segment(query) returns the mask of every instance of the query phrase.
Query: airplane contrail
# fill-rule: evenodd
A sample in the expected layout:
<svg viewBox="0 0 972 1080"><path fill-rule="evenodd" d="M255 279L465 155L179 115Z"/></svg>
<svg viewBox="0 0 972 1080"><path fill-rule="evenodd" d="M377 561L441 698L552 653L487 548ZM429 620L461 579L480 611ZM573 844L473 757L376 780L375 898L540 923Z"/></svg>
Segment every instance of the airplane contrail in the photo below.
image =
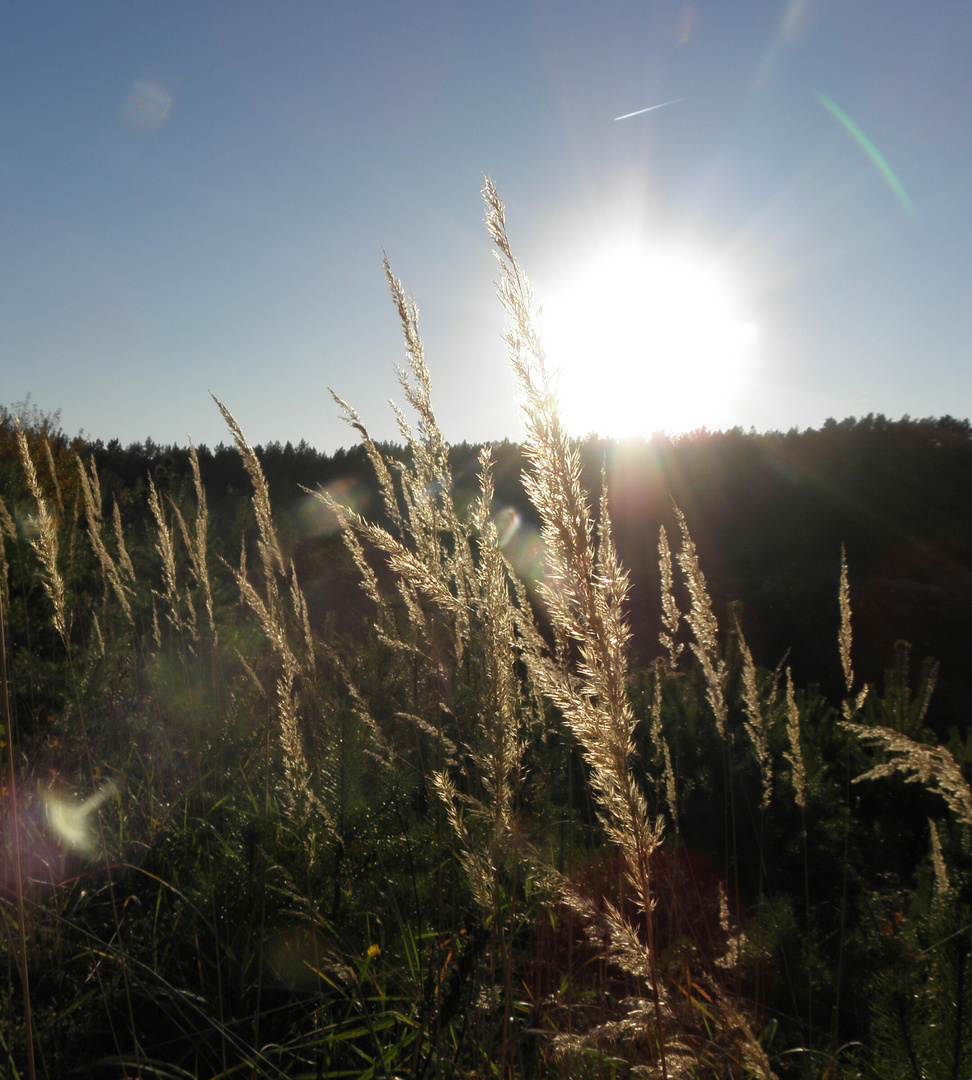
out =
<svg viewBox="0 0 972 1080"><path fill-rule="evenodd" d="M665 102L619 116L614 118L615 122L647 113L664 107L682 102L687 99L673 99L675 100Z"/></svg>

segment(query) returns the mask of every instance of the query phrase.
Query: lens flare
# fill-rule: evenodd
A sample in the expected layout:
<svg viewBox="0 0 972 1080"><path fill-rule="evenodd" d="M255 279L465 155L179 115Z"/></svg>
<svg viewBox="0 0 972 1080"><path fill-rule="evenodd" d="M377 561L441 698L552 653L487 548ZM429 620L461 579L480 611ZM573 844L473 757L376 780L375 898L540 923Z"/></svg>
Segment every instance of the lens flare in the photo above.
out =
<svg viewBox="0 0 972 1080"><path fill-rule="evenodd" d="M815 96L818 102L833 116L858 144L875 166L889 185L907 213L912 214L914 210L911 200L902 184L887 161L874 144L857 124L835 103L820 91L816 91Z"/></svg>
<svg viewBox="0 0 972 1080"><path fill-rule="evenodd" d="M118 791L115 782L109 782L86 800L79 804L73 800L49 792L44 799L48 823L51 829L61 841L74 850L89 856L95 852L97 844L96 832L93 819L94 813Z"/></svg>
<svg viewBox="0 0 972 1080"><path fill-rule="evenodd" d="M317 495L307 495L297 507L296 516L298 528L302 537L309 538L330 536L338 532L341 527L336 514ZM367 492L357 479L349 478L334 481L320 489L321 493L330 495L335 502L357 512L362 512L367 501Z"/></svg>
<svg viewBox="0 0 972 1080"><path fill-rule="evenodd" d="M160 84L146 79L139 79L134 82L127 98L124 109L124 115L127 121L135 127L147 129L156 129L164 125L173 107L174 98L170 91Z"/></svg>
<svg viewBox="0 0 972 1080"><path fill-rule="evenodd" d="M281 985L291 990L306 992L320 987L321 968L333 966L334 944L330 937L314 924L281 927L269 932L265 944L265 961L273 978Z"/></svg>
<svg viewBox="0 0 972 1080"><path fill-rule="evenodd" d="M503 507L492 516L497 532L500 547L521 579L528 585L536 584L542 576L544 568L544 545L538 531L524 522L519 512L514 507Z"/></svg>

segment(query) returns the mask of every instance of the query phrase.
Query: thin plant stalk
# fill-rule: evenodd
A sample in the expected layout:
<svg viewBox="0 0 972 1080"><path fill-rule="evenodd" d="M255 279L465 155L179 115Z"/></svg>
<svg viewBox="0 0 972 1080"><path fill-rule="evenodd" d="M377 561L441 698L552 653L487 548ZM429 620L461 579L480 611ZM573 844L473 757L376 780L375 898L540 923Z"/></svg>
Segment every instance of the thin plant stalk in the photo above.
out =
<svg viewBox="0 0 972 1080"><path fill-rule="evenodd" d="M26 940L26 917L24 899L17 792L16 769L6 657L6 620L7 612L4 583L0 583L0 683L2 687L3 726L6 751L7 792L9 801L12 841L12 852L18 932L18 966L21 978L24 998L24 1023L28 1065L28 1077L32 1080L36 1077L31 999Z"/></svg>
<svg viewBox="0 0 972 1080"><path fill-rule="evenodd" d="M580 482L580 459L563 428L547 370L545 353L536 319L532 290L509 246L504 208L490 179L483 190L487 208L487 225L494 242L501 271L497 292L510 320L506 337L511 365L524 398L523 410L529 466L523 485L540 514L550 576L542 589L552 623L560 638L559 662L546 662L540 657L528 657L544 690L580 742L589 765L601 821L607 835L623 852L629 880L645 919L648 942L643 954L638 939L619 911L608 905L607 921L617 961L648 978L653 1005L661 1074L668 1077L652 912L655 904L651 882L651 856L661 841L661 819L650 820L645 799L628 765L634 752L633 731L635 721L627 690L627 646L629 632L622 612L629 584L618 561L611 533L606 488L602 492L598 540L595 546L590 510ZM568 670L571 645L580 653L575 673Z"/></svg>

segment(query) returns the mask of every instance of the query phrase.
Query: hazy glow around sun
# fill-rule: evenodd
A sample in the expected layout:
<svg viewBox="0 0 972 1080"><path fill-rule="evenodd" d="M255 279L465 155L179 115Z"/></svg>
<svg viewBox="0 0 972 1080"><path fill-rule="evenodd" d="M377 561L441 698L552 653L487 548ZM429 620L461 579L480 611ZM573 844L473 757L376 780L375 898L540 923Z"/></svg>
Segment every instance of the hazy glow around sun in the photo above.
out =
<svg viewBox="0 0 972 1080"><path fill-rule="evenodd" d="M734 425L732 404L743 394L754 354L757 327L743 316L730 281L716 263L688 250L624 242L602 249L559 288L541 295L543 310L541 324L550 368L559 372L559 391L563 418L571 434L581 436L593 431L609 437L693 430L704 425L711 429Z"/></svg>

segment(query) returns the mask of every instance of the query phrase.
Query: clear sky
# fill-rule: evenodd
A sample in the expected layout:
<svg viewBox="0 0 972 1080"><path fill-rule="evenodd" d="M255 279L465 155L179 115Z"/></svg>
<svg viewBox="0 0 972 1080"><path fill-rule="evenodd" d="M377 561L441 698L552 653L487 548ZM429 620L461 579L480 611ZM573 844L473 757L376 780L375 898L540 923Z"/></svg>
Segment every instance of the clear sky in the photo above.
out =
<svg viewBox="0 0 972 1080"><path fill-rule="evenodd" d="M488 172L506 203L511 241L549 312L552 361L562 355L569 418L576 428L732 426L785 429L863 413L970 416L972 403L972 5L956 0L748 0L601 2L187 2L7 0L0 18L0 401L61 410L64 429L106 439L215 443L229 440L208 390L226 402L252 443L306 439L325 451L352 442L326 387L352 402L378 438L395 435L390 411L402 343L381 268L382 248L419 305L439 420L451 441L518 437L519 421L502 341L504 319L494 294L495 271L479 193Z"/></svg>

